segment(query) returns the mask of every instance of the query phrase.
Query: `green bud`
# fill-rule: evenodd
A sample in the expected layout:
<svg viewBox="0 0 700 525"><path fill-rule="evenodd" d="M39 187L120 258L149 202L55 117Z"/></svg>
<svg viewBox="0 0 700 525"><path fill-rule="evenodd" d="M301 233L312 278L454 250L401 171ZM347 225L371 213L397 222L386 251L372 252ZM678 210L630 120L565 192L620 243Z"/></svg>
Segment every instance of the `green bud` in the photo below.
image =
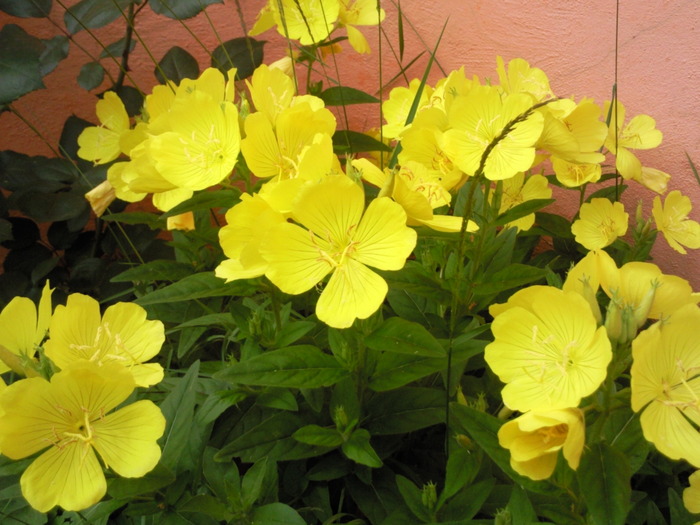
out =
<svg viewBox="0 0 700 525"><path fill-rule="evenodd" d="M659 281L655 279L655 280L651 282L650 286L642 300L634 311L634 315L636 323L636 327L640 328L646 321L654 299L656 290L660 285Z"/></svg>
<svg viewBox="0 0 700 525"><path fill-rule="evenodd" d="M586 276L582 281L582 295L589 305L599 327L602 323L602 316L599 304L596 295L596 290L594 290L590 284L590 279Z"/></svg>
<svg viewBox="0 0 700 525"><path fill-rule="evenodd" d="M423 486L421 496L421 500L424 506L428 509L433 509L437 502L437 496L436 485L431 481Z"/></svg>
<svg viewBox="0 0 700 525"><path fill-rule="evenodd" d="M622 319L621 304L614 293L607 308L605 321L604 325L607 333L610 340L617 342L621 340L623 333Z"/></svg>
<svg viewBox="0 0 700 525"><path fill-rule="evenodd" d="M510 510L506 508L498 509L494 518L494 525L512 525L512 516Z"/></svg>

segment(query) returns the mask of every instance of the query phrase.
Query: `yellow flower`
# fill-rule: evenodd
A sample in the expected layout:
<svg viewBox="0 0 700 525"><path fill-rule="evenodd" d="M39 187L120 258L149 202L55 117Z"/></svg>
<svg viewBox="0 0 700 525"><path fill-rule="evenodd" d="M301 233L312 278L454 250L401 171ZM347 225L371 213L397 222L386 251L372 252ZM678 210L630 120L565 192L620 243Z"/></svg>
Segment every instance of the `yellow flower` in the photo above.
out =
<svg viewBox="0 0 700 525"><path fill-rule="evenodd" d="M474 175L480 167L484 154L488 151L483 170L484 175L491 180L500 180L512 177L517 173L526 171L531 167L535 159L535 144L543 129L543 115L538 112L533 112L523 118L533 105L531 96L523 94L501 95L496 88L488 86L474 86L466 96L456 98L450 108L448 116L451 128L443 133L441 146L455 165L468 175Z"/></svg>
<svg viewBox="0 0 700 525"><path fill-rule="evenodd" d="M692 208L690 199L675 190L668 194L662 207L660 196L655 197L652 211L657 229L661 232L668 243L673 249L682 254L687 253L683 246L693 249L700 249L700 223L687 218Z"/></svg>
<svg viewBox="0 0 700 525"><path fill-rule="evenodd" d="M282 214L275 210L258 194L253 196L242 194L240 202L230 209L226 214L227 224L219 230L219 242L228 259L219 264L215 271L216 276L229 281L256 277L264 275L267 269L267 263L260 254L260 247L262 243L267 243L268 233L274 226L284 223L286 219Z"/></svg>
<svg viewBox="0 0 700 525"><path fill-rule="evenodd" d="M10 369L8 361L14 361L13 368L17 373L26 373L25 366L34 356L38 347L46 335L49 326L52 310L51 296L52 291L47 280L43 289L38 309L30 298L22 297L14 297L4 308L0 314L0 357L0 373L4 373ZM6 350L9 355L4 354Z"/></svg>
<svg viewBox="0 0 700 525"><path fill-rule="evenodd" d="M528 62L521 58L512 59L508 64L507 72L502 57L497 56L497 70L501 88L507 93L526 93L532 96L535 101L540 102L555 96L551 90L547 76L541 69L531 67Z"/></svg>
<svg viewBox="0 0 700 525"><path fill-rule="evenodd" d="M504 180L499 214L504 213L515 206L527 201L537 199L550 199L553 191L549 188L547 179L544 176L537 174L529 176L525 182L525 173L518 173L514 177ZM526 231L530 229L534 223L535 219L535 214L531 213L507 224L506 226L516 227L521 231Z"/></svg>
<svg viewBox="0 0 700 525"><path fill-rule="evenodd" d="M109 413L117 406L127 399L135 387L133 379L126 369L112 363L100 367L88 361L79 361L54 375L50 382L40 377L21 380L7 387L0 396L0 450L10 459L21 459L45 450L24 472L20 481L22 494L32 507L41 512L47 512L57 504L67 510L81 510L98 502L106 493L106 480L95 451L106 467L125 477L140 477L153 469L160 459L161 451L156 441L164 432L165 420L159 408L150 401L141 400Z"/></svg>
<svg viewBox="0 0 700 525"><path fill-rule="evenodd" d="M688 480L690 484L683 492L683 501L684 505L689 512L696 514L700 513L700 469L689 476Z"/></svg>
<svg viewBox="0 0 700 525"><path fill-rule="evenodd" d="M172 216L167 217L167 230L176 230L191 231L195 229L194 215L192 211Z"/></svg>
<svg viewBox="0 0 700 525"><path fill-rule="evenodd" d="M633 363L631 369L631 405L635 412L642 411L640 421L645 438L654 444L659 451L672 459L684 459L696 467L700 467L700 434L696 428L700 423L700 377L698 373L700 366L700 340L697 336L697 328L700 323L700 309L694 305L687 305L672 314L667 320L656 324L641 332L632 343Z"/></svg>
<svg viewBox="0 0 700 525"><path fill-rule="evenodd" d="M92 209L96 216L100 217L108 207L117 197L115 190L109 180L106 180L101 183L85 194L85 198L89 202Z"/></svg>
<svg viewBox="0 0 700 525"><path fill-rule="evenodd" d="M325 40L331 32L339 14L339 0L269 0L267 4L259 14L255 25L250 34L255 35L267 30L276 24L278 33L287 38L297 40L303 45L310 45Z"/></svg>
<svg viewBox="0 0 700 525"><path fill-rule="evenodd" d="M164 328L162 322L155 320L147 320L145 310L137 304L120 302L107 308L103 316L100 315L99 303L91 297L81 294L70 294L65 306L61 305L56 308L50 324L50 338L44 345L46 355L60 368L66 368L72 362L85 359L101 365L115 362L129 369L133 375L137 386L149 386L160 382L164 376L161 364L143 362L157 355L164 341Z"/></svg>
<svg viewBox="0 0 700 525"><path fill-rule="evenodd" d="M421 83L419 79L412 79L407 87L397 87L392 89L389 95L389 99L385 100L382 105L382 115L387 122L382 128L382 133L385 138L397 138L406 127L406 121L412 105ZM432 88L426 84L422 90L417 108L419 109L428 104L432 93Z"/></svg>
<svg viewBox="0 0 700 525"><path fill-rule="evenodd" d="M386 15L384 9L378 9L376 0L340 0L340 8L338 20L340 25L346 28L348 36L348 41L355 51L361 54L366 54L370 53L369 45L363 34L353 26L372 26L379 25Z"/></svg>
<svg viewBox="0 0 700 525"><path fill-rule="evenodd" d="M263 63L254 72L250 80L246 80L255 109L265 115L271 124L275 124L277 117L281 111L289 107L295 94L295 88L293 80L286 74L281 69L269 67Z"/></svg>
<svg viewBox="0 0 700 525"><path fill-rule="evenodd" d="M582 204L579 214L580 218L572 224L571 230L577 242L589 250L599 250L613 243L619 236L623 236L627 232L629 215L624 211L624 205L620 202L613 202L605 198L593 198L591 202Z"/></svg>
<svg viewBox="0 0 700 525"><path fill-rule="evenodd" d="M582 164L570 162L558 157L552 156L551 160L553 170L558 181L566 187L578 187L589 182L597 182L601 176L601 168L600 164L594 163L586 163Z"/></svg>
<svg viewBox="0 0 700 525"><path fill-rule="evenodd" d="M578 408L567 408L542 412L531 411L505 423L498 431L499 444L503 447L509 449L511 454L510 464L515 471L534 480L548 479L554 471L560 449L570 467L574 470L578 468L585 441L585 430L583 414Z"/></svg>
<svg viewBox="0 0 700 525"><path fill-rule="evenodd" d="M688 281L677 276L663 274L657 266L651 263L639 262L628 262L618 269L610 257L604 251L600 251L599 258L609 260L601 265L605 270L600 275L600 285L608 296L616 301L621 308L629 307L633 310L639 326L648 318L653 319L662 319L686 304L697 304L700 300L700 294L694 293Z"/></svg>
<svg viewBox="0 0 700 525"><path fill-rule="evenodd" d="M604 146L612 153L616 155L616 167L622 178L640 180L642 175L642 167L640 162L630 150L635 149L649 149L657 147L661 143L663 134L655 128L655 120L647 115L638 115L634 117L625 126L625 108L620 102L616 102L615 107L611 113L608 133ZM606 102L604 110L606 116L610 111L610 102Z"/></svg>
<svg viewBox="0 0 700 525"><path fill-rule="evenodd" d="M120 140L122 136L129 132L129 118L123 103L117 94L111 91L106 91L102 99L96 103L96 112L101 126L91 126L84 129L78 138L79 149L77 154L80 158L91 161L97 164L105 164L117 158L122 152L120 145Z"/></svg>
<svg viewBox="0 0 700 525"><path fill-rule="evenodd" d="M406 226L406 215L400 205L385 197L375 198L364 211L364 196L361 187L344 175L326 177L321 182L308 186L300 196L292 212L294 219L304 227L289 223L282 223L270 231L267 242L260 246L260 252L268 264L267 277L285 293L300 294L316 286L326 275L331 274L330 280L322 292L316 307L316 314L320 320L333 327L344 328L351 326L356 318L366 319L381 306L388 289L386 282L366 266L371 266L383 270L400 270L415 246L417 233Z"/></svg>
<svg viewBox="0 0 700 525"><path fill-rule="evenodd" d="M582 398L594 392L606 376L606 368L612 357L611 346L603 327L597 328L597 324L585 299L575 293L568 293L552 287L542 286L532 286L516 292L505 304L491 306L490 313L495 316L492 326L494 341L485 348L485 361L506 385L502 392L503 402L512 410L526 411L531 410L546 411L577 406Z"/></svg>

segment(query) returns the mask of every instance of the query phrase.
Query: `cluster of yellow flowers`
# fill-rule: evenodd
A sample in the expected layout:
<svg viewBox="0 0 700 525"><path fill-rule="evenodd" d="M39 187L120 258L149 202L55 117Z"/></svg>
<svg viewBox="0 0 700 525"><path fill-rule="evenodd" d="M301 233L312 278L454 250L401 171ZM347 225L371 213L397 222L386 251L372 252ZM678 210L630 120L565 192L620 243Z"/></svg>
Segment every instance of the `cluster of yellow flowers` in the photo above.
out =
<svg viewBox="0 0 700 525"><path fill-rule="evenodd" d="M99 216L115 197L128 202L136 202L145 198L147 194L153 194L153 204L163 212L190 198L194 191L205 189L223 182L231 173L237 161L240 148L240 131L237 106L233 103L235 70L229 71L227 81L221 72L214 68L208 68L197 80L185 79L177 86L172 84L156 86L151 94L146 96L142 114L132 129L124 105L115 93L107 92L97 104L96 112L102 126L87 127L78 138L80 158L100 164L111 162L123 154L131 159L114 163L108 169L107 181L86 195Z"/></svg>
<svg viewBox="0 0 700 525"><path fill-rule="evenodd" d="M148 321L142 307L129 303L118 303L108 308L101 317L98 301L81 294L70 294L66 305L57 306L52 316L51 291L47 282L37 309L30 299L17 296L0 312L0 373L11 370L26 377L7 386L0 378L0 453L12 459L21 459L43 451L24 472L20 481L23 496L37 511L46 512L58 505L67 510L81 510L98 502L107 493L103 466L124 477L140 477L153 469L160 459L161 451L157 443L165 428L165 417L152 401L140 400L112 411L130 397L136 387L146 387L162 381L164 371L158 363L145 363L158 353L164 341L164 329L161 321ZM39 347L50 362L35 357Z"/></svg>
<svg viewBox="0 0 700 525"><path fill-rule="evenodd" d="M688 282L676 276L663 274L655 264L632 261L619 268L605 251L592 251L570 270L562 290L547 286L533 286L517 292L504 304L492 305L494 342L487 346L484 359L506 385L502 392L504 405L525 414L504 424L499 431L500 444L511 450L511 466L518 472L537 480L552 476L560 449L571 468L577 469L584 443L583 412L578 407L582 399L596 391L607 376L611 359L616 365L609 373L626 369L629 363L628 349L632 347L631 388L631 407L636 412L642 411L641 423L645 438L656 446L659 451L674 459L685 459L700 468L700 434L694 426L700 418L700 384L697 373L700 362L700 343L694 335L696 323L700 322L700 293L694 293ZM596 295L600 288L610 300L606 315L602 316ZM638 333L649 319L656 322Z"/></svg>

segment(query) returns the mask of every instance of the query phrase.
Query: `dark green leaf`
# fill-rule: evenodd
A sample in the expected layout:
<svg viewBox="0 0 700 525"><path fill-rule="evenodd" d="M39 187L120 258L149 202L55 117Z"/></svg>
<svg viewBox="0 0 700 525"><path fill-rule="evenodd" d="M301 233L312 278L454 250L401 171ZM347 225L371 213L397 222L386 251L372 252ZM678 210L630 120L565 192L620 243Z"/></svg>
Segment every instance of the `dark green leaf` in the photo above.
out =
<svg viewBox="0 0 700 525"><path fill-rule="evenodd" d="M192 266L188 264L166 259L164 260L156 260L134 266L111 278L111 282L125 282L138 281L150 283L156 281L163 280L176 281L192 274L193 270Z"/></svg>
<svg viewBox="0 0 700 525"><path fill-rule="evenodd" d="M196 79L199 75L199 67L196 59L184 49L178 46L174 46L167 51L153 72L160 83L165 84L167 80L178 84L185 78Z"/></svg>
<svg viewBox="0 0 700 525"><path fill-rule="evenodd" d="M12 225L8 220L4 219L0 219L0 243L4 243L8 241L12 240L13 236L12 235Z"/></svg>
<svg viewBox="0 0 700 525"><path fill-rule="evenodd" d="M291 507L282 503L276 502L259 507L254 510L253 515L252 525L306 525L305 520Z"/></svg>
<svg viewBox="0 0 700 525"><path fill-rule="evenodd" d="M242 480L241 491L242 500L245 508L250 508L261 497L263 486L268 485L269 487L271 481L277 481L269 478L276 478L276 465L274 461L270 461L265 457L255 462L253 466L247 470Z"/></svg>
<svg viewBox="0 0 700 525"><path fill-rule="evenodd" d="M326 106L342 106L354 104L369 103L378 103L379 99L363 91L347 86L333 86L323 91L319 96L324 101Z"/></svg>
<svg viewBox="0 0 700 525"><path fill-rule="evenodd" d="M495 483L495 479L489 478L470 486L453 497L441 510L441 517L448 522L452 520L456 521L472 518L477 514L493 490Z"/></svg>
<svg viewBox="0 0 700 525"><path fill-rule="evenodd" d="M228 522L234 516L227 508L225 504L218 499L208 494L199 494L187 500L176 508L180 512L194 512L204 514L218 521Z"/></svg>
<svg viewBox="0 0 700 525"><path fill-rule="evenodd" d="M425 427L442 423L445 418L445 392L433 388L406 387L395 390L378 393L371 398L367 404L367 419L363 425L374 435L401 434L411 432Z"/></svg>
<svg viewBox="0 0 700 525"><path fill-rule="evenodd" d="M149 5L155 13L174 19L181 20L190 18L195 16L202 11L209 5L217 3L223 3L223 0L150 0Z"/></svg>
<svg viewBox="0 0 700 525"><path fill-rule="evenodd" d="M127 37L123 37L117 41L110 44L106 46L100 54L100 58L107 58L112 57L117 58L121 58L124 53L127 41ZM129 52L133 51L135 44L135 40L131 39L129 42Z"/></svg>
<svg viewBox="0 0 700 525"><path fill-rule="evenodd" d="M122 101L129 116L133 117L140 114L144 100L144 95L137 89L128 85L120 85L115 91Z"/></svg>
<svg viewBox="0 0 700 525"><path fill-rule="evenodd" d="M479 469L479 463L477 455L466 449L459 447L454 447L451 451L447 462L445 480L445 484L438 501L438 506L440 506L473 480Z"/></svg>
<svg viewBox="0 0 700 525"><path fill-rule="evenodd" d="M176 472L183 452L187 447L194 412L196 388L199 369L199 361L195 361L184 376L178 379L175 387L164 400L160 407L167 421L164 437L163 449L160 464Z"/></svg>
<svg viewBox="0 0 700 525"><path fill-rule="evenodd" d="M507 508L510 512L512 519L512 525L529 525L537 522L537 516L525 490L521 487L517 485L513 485L511 494Z"/></svg>
<svg viewBox="0 0 700 525"><path fill-rule="evenodd" d="M102 220L110 222L114 221L125 224L144 224L148 226L152 229L165 229L165 220L161 217L153 213L145 212L123 212L121 213L111 213L102 217Z"/></svg>
<svg viewBox="0 0 700 525"><path fill-rule="evenodd" d="M77 138L85 128L93 125L92 123L71 114L66 120L63 126L59 142L60 153L65 156L78 161L77 153L78 149Z"/></svg>
<svg viewBox="0 0 700 525"><path fill-rule="evenodd" d="M172 483L176 479L173 473L161 464L158 464L155 468L144 476L139 478L128 478L116 477L110 480L108 484L108 494L114 498L131 498L157 490Z"/></svg>
<svg viewBox="0 0 700 525"><path fill-rule="evenodd" d="M236 78L240 79L244 79L252 75L255 69L262 64L263 58L263 47L266 41L259 41L252 38L240 37L225 42L217 47L211 54L211 65L217 68L225 74L232 68L237 68Z"/></svg>
<svg viewBox="0 0 700 525"><path fill-rule="evenodd" d="M222 326L228 329L234 329L236 326L235 322L229 313L217 313L213 314L209 314L191 319L188 320L176 326L175 329L181 329L191 327L196 327L200 326L205 327L218 326Z"/></svg>
<svg viewBox="0 0 700 525"><path fill-rule="evenodd" d="M468 406L452 403L450 407L452 416L456 427L475 441L498 466L501 470L519 485L530 491L543 494L555 494L559 491L546 481L534 481L518 474L510 467L510 454L508 450L500 446L497 435L499 429L503 422L497 418Z"/></svg>
<svg viewBox="0 0 700 525"><path fill-rule="evenodd" d="M186 277L175 283L147 294L134 301L142 306L154 304L187 301L208 297L220 297L240 295L245 295L251 292L249 284L245 281L236 281L229 283L216 277L213 272L203 272Z"/></svg>
<svg viewBox="0 0 700 525"><path fill-rule="evenodd" d="M19 26L12 24L6 24L0 31L0 79L0 105L7 104L29 92L45 87L42 80L40 56L44 50L44 46L40 40L28 34Z"/></svg>
<svg viewBox="0 0 700 525"><path fill-rule="evenodd" d="M365 429L360 428L355 430L347 441L342 444L341 449L345 456L357 463L374 468L381 468L382 462L370 443L370 433Z"/></svg>
<svg viewBox="0 0 700 525"><path fill-rule="evenodd" d="M306 425L295 432L292 437L298 441L307 444L333 448L340 446L343 442L343 438L336 428L326 428L313 424L311 425Z"/></svg>
<svg viewBox="0 0 700 525"><path fill-rule="evenodd" d="M374 151L387 152L392 151L390 147L376 139L366 134L350 130L337 130L333 136L334 151L339 154L348 155L346 154Z"/></svg>
<svg viewBox="0 0 700 525"><path fill-rule="evenodd" d="M228 209L235 205L239 200L240 190L234 189L219 189L216 191L206 191L198 192L189 199L179 204L166 212L163 216L168 217L191 211L206 210L217 208L223 208Z"/></svg>
<svg viewBox="0 0 700 525"><path fill-rule="evenodd" d="M547 206L555 201L555 199L531 199L515 206L499 216L494 224L497 226L501 226L535 212Z"/></svg>
<svg viewBox="0 0 700 525"><path fill-rule="evenodd" d="M623 525L629 510L631 491L631 472L629 461L625 455L606 444L599 442L589 446L582 457L577 473L580 491L587 504L589 517L594 525Z"/></svg>
<svg viewBox="0 0 700 525"><path fill-rule="evenodd" d="M318 348L307 345L300 345L266 352L249 359L234 364L228 368L217 373L214 377L237 384L299 388L314 388L333 385L348 374L333 356L324 353Z"/></svg>
<svg viewBox="0 0 700 525"><path fill-rule="evenodd" d="M64 22L69 33L74 34L86 28L93 29L102 27L121 17L126 11L132 0L82 0L65 11L64 18Z"/></svg>
<svg viewBox="0 0 700 525"><path fill-rule="evenodd" d="M590 202L594 198L604 198L613 201L617 201L625 190L629 187L625 184L621 184L617 186L613 185L601 188L594 192L586 198L586 202Z"/></svg>
<svg viewBox="0 0 700 525"><path fill-rule="evenodd" d="M316 323L309 321L298 321L296 322L287 322L277 334L275 341L275 347L285 347L291 345L317 326Z"/></svg>
<svg viewBox="0 0 700 525"><path fill-rule="evenodd" d="M488 274L484 280L476 285L475 290L475 295L489 295L512 289L544 279L546 273L545 269L523 264L513 263L504 269L493 274Z"/></svg>
<svg viewBox="0 0 700 525"><path fill-rule="evenodd" d="M447 365L445 358L436 358L421 356L412 356L387 352L381 354L374 371L369 379L368 386L376 392L391 390L445 369Z"/></svg>
<svg viewBox="0 0 700 525"><path fill-rule="evenodd" d="M422 325L396 317L392 317L386 320L366 338L365 342L368 347L374 350L429 357L446 357L445 349L440 344Z"/></svg>
<svg viewBox="0 0 700 525"><path fill-rule="evenodd" d="M688 511L683 502L682 498L673 488L669 487L667 491L671 518L671 525L693 525L697 523L697 519Z"/></svg>
<svg viewBox="0 0 700 525"><path fill-rule="evenodd" d="M257 397L256 402L257 405L267 407L283 410L298 411L299 407L295 397L291 392L291 391L285 388L269 388Z"/></svg>
<svg viewBox="0 0 700 525"><path fill-rule="evenodd" d="M22 195L18 200L19 209L28 216L32 217L38 222L52 222L66 220L80 215L88 205L86 199L81 195L73 193L50 193L28 192Z"/></svg>
<svg viewBox="0 0 700 525"><path fill-rule="evenodd" d="M77 80L79 85L86 90L91 90L97 88L103 81L105 74L105 70L99 62L90 62L82 66Z"/></svg>
<svg viewBox="0 0 700 525"><path fill-rule="evenodd" d="M45 76L55 69L59 62L67 57L69 50L69 39L64 36L56 36L50 39L46 39L42 41L45 47L41 54L39 59L40 63L40 71L42 76Z"/></svg>
<svg viewBox="0 0 700 525"><path fill-rule="evenodd" d="M558 215L542 212L536 212L536 226L535 231L542 231L543 233L557 237L566 238L573 238L573 234L571 232L571 223L565 218Z"/></svg>
<svg viewBox="0 0 700 525"><path fill-rule="evenodd" d="M28 18L33 18L48 17L51 9L52 0L0 0L0 10L15 17Z"/></svg>

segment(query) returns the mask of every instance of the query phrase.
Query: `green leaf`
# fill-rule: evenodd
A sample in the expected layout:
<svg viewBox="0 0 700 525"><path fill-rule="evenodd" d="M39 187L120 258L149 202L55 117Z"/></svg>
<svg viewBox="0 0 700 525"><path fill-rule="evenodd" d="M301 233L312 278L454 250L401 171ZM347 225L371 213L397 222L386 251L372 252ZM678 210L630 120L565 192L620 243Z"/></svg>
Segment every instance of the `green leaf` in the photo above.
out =
<svg viewBox="0 0 700 525"><path fill-rule="evenodd" d="M112 213L102 216L102 220L110 222L117 222L125 224L144 224L148 226L152 229L165 229L165 220L161 217L153 213L147 212L123 212L121 213Z"/></svg>
<svg viewBox="0 0 700 525"><path fill-rule="evenodd" d="M537 516L525 490L521 487L517 485L513 485L511 495L507 507L510 512L512 519L512 525L529 525L537 522Z"/></svg>
<svg viewBox="0 0 700 525"><path fill-rule="evenodd" d="M217 68L225 74L232 68L237 68L236 79L245 79L252 75L255 69L263 63L263 47L266 41L259 41L252 38L238 37L225 42L217 47L211 54L211 66Z"/></svg>
<svg viewBox="0 0 700 525"><path fill-rule="evenodd" d="M241 489L241 498L245 508L251 508L256 501L262 496L262 490L264 485L270 485L270 478L276 477L276 462L270 461L265 457L255 462L253 466L247 470L242 480Z"/></svg>
<svg viewBox="0 0 700 525"><path fill-rule="evenodd" d="M669 487L667 491L671 521L671 525L693 525L697 523L697 519L688 511L683 502L682 498L673 488Z"/></svg>
<svg viewBox="0 0 700 525"><path fill-rule="evenodd" d="M433 425L443 423L445 418L445 392L434 388L414 387L405 387L385 392L376 393L367 403L367 419L363 425L374 435L403 434Z"/></svg>
<svg viewBox="0 0 700 525"><path fill-rule="evenodd" d="M137 281L150 283L156 281L163 280L176 281L192 274L193 270L192 266L188 264L166 259L161 260L156 260L136 265L111 278L110 282L128 282Z"/></svg>
<svg viewBox="0 0 700 525"><path fill-rule="evenodd" d="M0 105L7 104L32 91L45 87L42 80L40 57L44 49L42 41L28 34L19 26L12 24L6 24L0 31L0 79Z"/></svg>
<svg viewBox="0 0 700 525"><path fill-rule="evenodd" d="M589 517L594 525L623 525L630 507L631 485L630 486L631 471L627 457L605 443L599 442L589 446L582 457L577 473L580 492L587 504Z"/></svg>
<svg viewBox="0 0 700 525"><path fill-rule="evenodd" d="M52 0L0 0L0 10L15 17L28 18L35 18L48 17L51 9Z"/></svg>
<svg viewBox="0 0 700 525"><path fill-rule="evenodd" d="M69 50L69 40L67 37L60 35L52 38L42 40L44 48L39 58L40 64L40 72L42 76L45 76L54 70L58 63L67 57Z"/></svg>
<svg viewBox="0 0 700 525"><path fill-rule="evenodd" d="M446 359L421 356L412 356L387 352L381 354L377 362L375 369L369 379L368 386L376 392L391 390L445 369L446 365Z"/></svg>
<svg viewBox="0 0 700 525"><path fill-rule="evenodd" d="M494 224L497 226L501 226L535 212L547 206L555 201L555 199L532 199L526 201L511 208L504 213L498 216Z"/></svg>
<svg viewBox="0 0 700 525"><path fill-rule="evenodd" d="M536 212L536 227L534 231L541 231L548 235L564 238L572 238L574 237L571 231L571 223L565 218L558 215L542 212Z"/></svg>
<svg viewBox="0 0 700 525"><path fill-rule="evenodd" d="M163 450L160 463L176 473L180 462L182 453L186 450L194 413L195 399L199 368L199 361L195 361L190 367L184 377L177 380L176 386L167 396L160 407L167 421L164 438Z"/></svg>
<svg viewBox="0 0 700 525"><path fill-rule="evenodd" d="M332 137L334 147L334 151L338 154L346 155L352 153L366 152L373 151L387 152L392 151L390 147L376 139L366 134L350 130L337 130Z"/></svg>
<svg viewBox="0 0 700 525"><path fill-rule="evenodd" d="M479 469L480 465L476 455L470 451L460 447L453 447L447 462L444 488L440 494L438 502L438 508L474 479Z"/></svg>
<svg viewBox="0 0 700 525"><path fill-rule="evenodd" d="M307 345L300 345L266 352L244 361L234 364L228 368L215 374L216 378L239 384L296 388L314 388L333 385L349 374L333 356L324 353L316 347Z"/></svg>
<svg viewBox="0 0 700 525"><path fill-rule="evenodd" d="M477 283L475 290L475 295L490 295L495 294L522 286L545 278L546 272L545 268L540 268L524 264L512 263L504 269L485 276L482 282Z"/></svg>
<svg viewBox="0 0 700 525"><path fill-rule="evenodd" d="M155 468L144 476L139 478L128 478L116 477L109 480L108 487L108 494L114 498L132 498L155 491L170 484L175 481L175 474L160 463Z"/></svg>
<svg viewBox="0 0 700 525"><path fill-rule="evenodd" d="M369 103L379 103L379 99L363 91L347 86L333 86L320 93L319 97L324 101L326 106L342 106L354 104Z"/></svg>
<svg viewBox="0 0 700 525"><path fill-rule="evenodd" d="M69 33L74 34L86 28L93 29L102 27L121 17L133 0L82 0L65 11L64 18L64 22Z"/></svg>
<svg viewBox="0 0 700 525"><path fill-rule="evenodd" d="M230 313L216 313L205 315L188 320L178 325L173 329L177 330L192 327L204 327L221 326L227 329L235 329L236 325Z"/></svg>
<svg viewBox="0 0 700 525"><path fill-rule="evenodd" d="M442 346L422 325L396 317L392 317L386 320L366 338L365 344L374 350L429 357L446 357L446 351Z"/></svg>
<svg viewBox="0 0 700 525"><path fill-rule="evenodd" d="M162 217L168 217L184 213L189 211L208 210L216 208L230 208L239 202L240 190L236 189L219 189L215 191L206 191L198 192L189 199L181 203L164 213Z"/></svg>
<svg viewBox="0 0 700 525"><path fill-rule="evenodd" d="M340 446L343 442L343 438L336 428L326 428L313 424L311 425L306 425L295 432L292 437L297 441L311 445L314 445L333 448Z"/></svg>
<svg viewBox="0 0 700 525"><path fill-rule="evenodd" d="M79 85L86 90L91 90L96 88L101 84L104 79L105 71L102 65L98 62L90 62L84 65L83 64L77 79Z"/></svg>
<svg viewBox="0 0 700 525"><path fill-rule="evenodd" d="M199 75L199 66L196 59L184 49L178 46L174 46L167 51L153 72L160 83L165 84L167 79L178 84L185 78L196 79Z"/></svg>
<svg viewBox="0 0 700 525"><path fill-rule="evenodd" d="M255 509L253 513L252 525L306 525L305 520L291 507L285 504L277 502L278 503L271 503Z"/></svg>
<svg viewBox="0 0 700 525"><path fill-rule="evenodd" d="M81 195L74 193L50 193L28 192L22 195L18 200L19 209L28 216L32 217L38 222L53 222L65 220L75 217L81 214L88 206L86 199Z"/></svg>
<svg viewBox="0 0 700 525"><path fill-rule="evenodd" d="M209 5L217 3L222 4L224 0L150 0L149 4L153 11L158 14L163 15L169 18L180 20L187 19L195 16L205 9Z"/></svg>
<svg viewBox="0 0 700 525"><path fill-rule="evenodd" d="M146 305L187 301L208 297L220 297L240 295L246 295L252 292L250 284L244 281L235 281L228 283L216 277L213 272L203 272L186 277L179 281L163 288L158 289L139 298L135 302L143 306Z"/></svg>
<svg viewBox="0 0 700 525"><path fill-rule="evenodd" d="M499 429L503 422L497 418L468 406L452 403L450 407L452 417L455 425L461 432L466 434L480 446L484 451L497 465L503 472L519 485L530 491L542 494L556 494L560 491L546 481L534 481L515 472L510 466L510 454L508 450L500 446L497 435Z"/></svg>
<svg viewBox="0 0 700 525"><path fill-rule="evenodd" d="M110 44L106 46L100 54L100 58L107 58L111 57L116 58L121 58L124 53L127 42L127 38L123 37L117 41ZM131 52L135 47L135 40L131 39L129 42L129 47L128 51Z"/></svg>
<svg viewBox="0 0 700 525"><path fill-rule="evenodd" d="M318 325L316 323L309 321L299 321L295 322L288 322L283 325L281 330L278 332L274 343L276 347L285 347L294 343Z"/></svg>
<svg viewBox="0 0 700 525"><path fill-rule="evenodd" d="M399 491L404 501L412 513L422 522L429 522L433 521L431 518L430 513L422 501L422 491L411 481L407 478L401 475L396 475L396 483Z"/></svg>
<svg viewBox="0 0 700 525"><path fill-rule="evenodd" d="M218 521L222 521L227 522L233 518L233 514L229 511L224 503L218 499L208 494L199 494L185 501L177 507L178 512L192 512L204 514Z"/></svg>
<svg viewBox="0 0 700 525"><path fill-rule="evenodd" d="M370 443L370 433L365 429L360 428L353 431L349 439L342 444L341 449L345 456L357 463L374 468L381 468L382 462Z"/></svg>

